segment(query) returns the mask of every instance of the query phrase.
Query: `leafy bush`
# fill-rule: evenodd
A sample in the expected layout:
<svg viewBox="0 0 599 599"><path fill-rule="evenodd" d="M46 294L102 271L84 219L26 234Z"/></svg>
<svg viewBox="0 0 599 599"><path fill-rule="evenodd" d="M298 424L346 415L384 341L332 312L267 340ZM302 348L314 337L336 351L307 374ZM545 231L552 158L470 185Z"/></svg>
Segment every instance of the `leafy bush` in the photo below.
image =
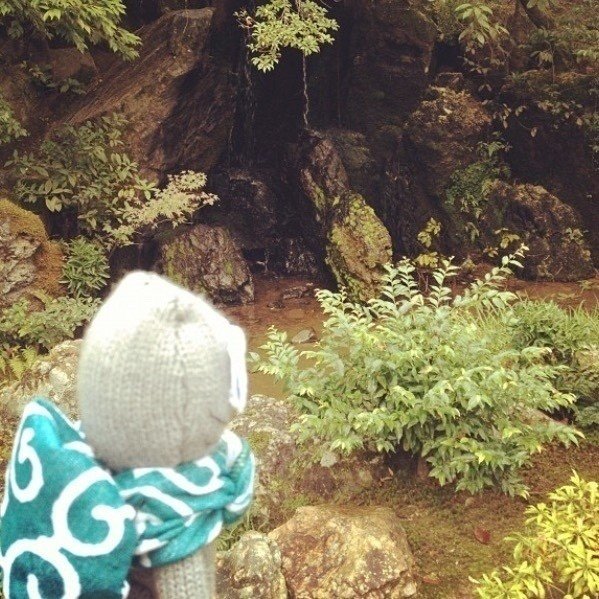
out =
<svg viewBox="0 0 599 599"><path fill-rule="evenodd" d="M60 282L66 285L70 295L77 298L93 297L104 288L109 278L109 263L103 248L94 243L83 238L76 238L67 244L67 258L63 267L63 280Z"/></svg>
<svg viewBox="0 0 599 599"><path fill-rule="evenodd" d="M78 127L66 126L56 132L53 138L44 141L37 152L20 154L17 150L7 165L13 167L17 180L13 194L23 202L35 203L44 202L49 211L56 212L67 210L77 212L79 234L99 242L108 250L133 243L135 234L145 226L156 227L163 218L175 226L188 219L199 206L215 202L215 196L202 192L206 179L202 173L185 172L171 178L166 188L161 191L140 176L138 166L124 151L123 130L127 120L115 114L93 122L89 121Z"/></svg>
<svg viewBox="0 0 599 599"><path fill-rule="evenodd" d="M27 31L32 30L41 37L49 39L59 38L73 45L79 50L83 52L91 45L103 42L113 51L129 59L137 56L136 48L140 42L139 37L118 26L125 13L125 4L119 0L1 0L0 5L0 24L6 25L10 37L20 37Z"/></svg>
<svg viewBox="0 0 599 599"><path fill-rule="evenodd" d="M522 348L532 346L551 348L551 352L545 357L548 362L565 366L555 383L556 387L563 391L575 394L577 398L576 404L572 406L577 423L581 426L599 425L599 309L587 310L581 307L575 309L563 308L550 301L523 301L514 307L514 319L512 325L515 347Z"/></svg>
<svg viewBox="0 0 599 599"><path fill-rule="evenodd" d="M0 311L0 374L5 384L12 379L20 379L23 374L33 363L41 352L50 349L62 341L73 338L78 329L88 322L99 307L99 301L88 298L78 299L63 297L53 299L40 293L38 298L43 304L43 310L34 310L28 300L23 299Z"/></svg>
<svg viewBox="0 0 599 599"><path fill-rule="evenodd" d="M537 347L514 349L506 322L513 318L515 295L497 288L518 264L521 253L507 258L482 280L475 281L463 294L454 297L446 282L459 270L447 260L431 275L435 281L426 297L417 286L416 267L408 261L387 267L381 298L371 300L365 305L349 301L344 292L318 291L318 299L327 317L322 338L315 350L300 352L287 342L286 334L271 330L264 348L267 358L257 362L257 369L282 381L302 414L296 427L300 440L321 439L328 450L349 453L362 447L388 453L399 447L425 458L432 468L429 474L443 484L457 481L457 488L475 492L497 483L506 494L527 493L518 472L545 443L556 439L566 444L578 441L575 429L539 415L538 410L548 411L571 405L575 397L555 389L554 380L564 368L547 364L545 357L549 349ZM306 368L299 367L302 357L310 361Z"/></svg>
<svg viewBox="0 0 599 599"><path fill-rule="evenodd" d="M15 117L11 107L2 95L0 93L0 145L5 144L27 134L26 130L20 124Z"/></svg>
<svg viewBox="0 0 599 599"><path fill-rule="evenodd" d="M76 299L67 297L51 298L41 295L43 303L43 309L34 311L29 300L23 299L11 305L0 313L0 337L14 346L31 347L48 350L64 340L73 338L77 330L90 320L99 306L99 300L88 298Z"/></svg>
<svg viewBox="0 0 599 599"><path fill-rule="evenodd" d="M587 482L574 473L570 485L565 485L549 495L550 504L541 503L527 509L526 531L511 538L516 544L514 550L514 565L483 576L481 581L473 580L477 585L477 594L482 599L517 599L553 597L564 597L574 599L588 599L599 596L599 488L597 482Z"/></svg>
<svg viewBox="0 0 599 599"><path fill-rule="evenodd" d="M266 3L258 6L254 17L244 10L236 14L241 26L250 31L249 47L253 54L252 63L260 70L266 72L274 69L281 56L281 51L285 48L297 49L305 56L319 52L321 45L333 43L331 32L338 29L337 22L327 16L327 10L312 0L304 0L294 3L289 0L271 0Z"/></svg>

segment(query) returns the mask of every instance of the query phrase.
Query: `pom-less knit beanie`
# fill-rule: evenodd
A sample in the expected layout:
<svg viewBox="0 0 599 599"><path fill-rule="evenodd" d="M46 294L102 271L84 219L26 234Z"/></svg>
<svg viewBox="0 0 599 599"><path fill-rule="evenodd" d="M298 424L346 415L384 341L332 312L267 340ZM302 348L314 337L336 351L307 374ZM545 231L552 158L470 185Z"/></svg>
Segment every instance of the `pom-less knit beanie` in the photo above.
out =
<svg viewBox="0 0 599 599"><path fill-rule="evenodd" d="M126 574L132 562L151 570L155 595L163 599L208 599L214 596L214 553L211 545L223 526L236 519L249 507L253 484L254 462L247 444L225 428L232 417L245 407L247 385L244 333L199 297L152 273L136 272L126 276L104 303L85 333L80 360L77 386L82 418L79 426L69 422L54 406L42 400L31 403L25 411L9 468L0 535L0 562L5 574L4 589L10 599L31 596L31 592L51 591L38 596L73 598L100 592L97 579L106 576L105 587L119 583L122 569ZM51 519L32 515L35 501L51 504ZM66 540L59 535L56 512L63 511ZM127 596L129 589L126 580L117 593L93 596ZM33 557L46 559L51 566L31 565ZM110 525L108 533L98 525L97 521Z"/></svg>

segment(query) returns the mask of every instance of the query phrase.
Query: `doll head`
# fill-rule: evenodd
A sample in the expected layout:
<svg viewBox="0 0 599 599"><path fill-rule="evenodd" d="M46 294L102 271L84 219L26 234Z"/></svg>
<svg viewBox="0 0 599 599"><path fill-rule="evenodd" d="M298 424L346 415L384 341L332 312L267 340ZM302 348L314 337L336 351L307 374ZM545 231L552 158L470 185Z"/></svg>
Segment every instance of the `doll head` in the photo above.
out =
<svg viewBox="0 0 599 599"><path fill-rule="evenodd" d="M245 365L245 340L243 332L202 299L155 274L140 271L127 275L107 299L85 333L78 373L78 395L81 411L82 428L98 458L114 471L137 467L170 467L205 456L213 449L231 418L244 407L247 383Z"/></svg>

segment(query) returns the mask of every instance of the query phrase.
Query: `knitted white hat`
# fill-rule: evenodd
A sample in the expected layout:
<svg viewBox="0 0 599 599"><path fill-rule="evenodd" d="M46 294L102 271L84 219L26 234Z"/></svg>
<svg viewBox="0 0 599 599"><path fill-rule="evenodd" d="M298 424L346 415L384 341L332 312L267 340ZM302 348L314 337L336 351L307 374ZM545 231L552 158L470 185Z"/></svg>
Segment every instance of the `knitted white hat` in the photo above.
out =
<svg viewBox="0 0 599 599"><path fill-rule="evenodd" d="M245 363L245 338L243 332L202 299L155 274L139 271L127 275L106 300L85 333L79 367L77 384L83 429L98 458L114 471L135 467L170 467L202 457L211 451L231 418L246 405L247 378Z"/></svg>

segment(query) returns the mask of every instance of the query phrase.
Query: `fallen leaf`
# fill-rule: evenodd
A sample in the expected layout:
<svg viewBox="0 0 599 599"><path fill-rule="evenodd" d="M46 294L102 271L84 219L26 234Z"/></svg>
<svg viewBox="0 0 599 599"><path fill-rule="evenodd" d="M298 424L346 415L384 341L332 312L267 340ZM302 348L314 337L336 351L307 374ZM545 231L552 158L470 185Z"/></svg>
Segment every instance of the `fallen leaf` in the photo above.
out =
<svg viewBox="0 0 599 599"><path fill-rule="evenodd" d="M490 543L491 535L490 531L482 527L478 526L474 528L474 535L477 541L481 543L486 545Z"/></svg>

